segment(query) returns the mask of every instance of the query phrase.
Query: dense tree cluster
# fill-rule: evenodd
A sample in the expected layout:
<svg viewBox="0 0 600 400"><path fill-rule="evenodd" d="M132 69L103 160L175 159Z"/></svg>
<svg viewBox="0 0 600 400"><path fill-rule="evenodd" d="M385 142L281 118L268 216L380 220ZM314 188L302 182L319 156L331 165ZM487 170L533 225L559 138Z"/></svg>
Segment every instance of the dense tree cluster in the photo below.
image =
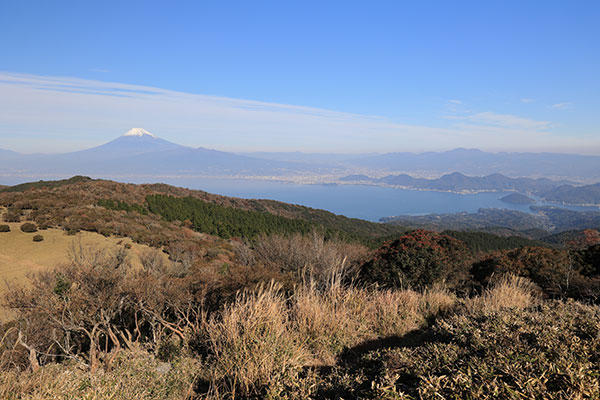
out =
<svg viewBox="0 0 600 400"><path fill-rule="evenodd" d="M317 228L323 227L305 220L288 218L265 212L243 210L231 207L227 207L189 197L180 198L171 196L157 195L151 195L146 198L147 209L152 213L160 215L168 221L187 221L191 228L195 230L224 238L236 237L243 238L253 238L260 234L280 234L301 233L305 234ZM352 236L325 228L326 236L337 234L344 236Z"/></svg>
<svg viewBox="0 0 600 400"><path fill-rule="evenodd" d="M455 238L463 242L475 253L492 251L497 250L504 250L527 246L533 246L548 247L548 244L537 240L533 240L518 236L501 236L490 233L477 231L452 231L448 230L441 233Z"/></svg>
<svg viewBox="0 0 600 400"><path fill-rule="evenodd" d="M375 283L385 287L404 287L423 288L439 283L444 283L452 287L456 287L468 280L468 274L472 255L464 243L449 236L423 230L416 230L383 245L377 252L374 258L363 266L360 275L360 280L366 283Z"/></svg>
<svg viewBox="0 0 600 400"><path fill-rule="evenodd" d="M148 208L150 212L160 215L168 221L190 221L191 226L194 230L207 233L225 238L234 237L244 237L251 238L261 233L309 232L312 227L310 223L302 220L280 217L264 212L247 211L205 202L191 197L181 198L159 195L151 195L146 198Z"/></svg>
<svg viewBox="0 0 600 400"><path fill-rule="evenodd" d="M473 265L472 272L474 280L484 286L496 277L506 274L513 274L526 277L539 286L546 296L557 298L569 297L597 301L600 293L600 245L597 244L579 249L552 249L537 247L526 247L498 252L493 252L487 255Z"/></svg>
<svg viewBox="0 0 600 400"><path fill-rule="evenodd" d="M115 210L131 212L134 211L144 215L148 213L148 210L143 205L137 204L131 204L124 201L119 200L105 199L101 199L98 201L98 205L111 210Z"/></svg>

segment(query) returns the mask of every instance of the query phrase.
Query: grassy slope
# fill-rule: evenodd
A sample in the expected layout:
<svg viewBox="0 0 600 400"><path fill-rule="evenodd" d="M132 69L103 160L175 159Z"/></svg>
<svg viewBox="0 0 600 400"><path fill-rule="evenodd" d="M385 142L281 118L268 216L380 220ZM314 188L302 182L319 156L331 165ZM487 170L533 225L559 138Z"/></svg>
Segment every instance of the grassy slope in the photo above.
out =
<svg viewBox="0 0 600 400"><path fill-rule="evenodd" d="M111 250L123 246L127 243L133 245L129 251L129 259L134 267L141 267L138 255L150 248L146 246L132 242L130 238L107 237L91 232L80 232L74 235L68 235L61 229L49 229L32 233L24 233L19 228L22 223L2 223L10 226L11 232L0 232L0 297L4 294L10 284L17 282L23 282L28 274L51 269L58 265L69 261L69 253L73 246L79 246ZM37 234L41 234L45 239L41 242L33 242L32 237ZM5 315L0 309L0 320Z"/></svg>
<svg viewBox="0 0 600 400"><path fill-rule="evenodd" d="M24 233L19 228L22 223L7 223L11 228L11 232L5 233L0 233L0 280L19 278L30 272L47 269L68 261L68 254L73 245L79 246L79 242L85 247L90 246L99 248L112 249L127 243L133 244L130 254L130 260L135 267L140 265L138 254L149 247L134 243L128 238L107 237L91 232L80 232L74 235L67 235L64 231L57 229L49 229L32 233ZM45 239L41 242L33 242L32 237L37 234L41 234Z"/></svg>

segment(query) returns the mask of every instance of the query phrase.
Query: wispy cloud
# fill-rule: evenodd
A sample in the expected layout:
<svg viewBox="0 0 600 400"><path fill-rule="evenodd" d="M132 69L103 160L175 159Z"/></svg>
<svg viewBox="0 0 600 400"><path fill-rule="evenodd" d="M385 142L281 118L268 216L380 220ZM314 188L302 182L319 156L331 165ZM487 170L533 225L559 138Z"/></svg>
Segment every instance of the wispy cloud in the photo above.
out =
<svg viewBox="0 0 600 400"><path fill-rule="evenodd" d="M100 144L135 127L142 127L168 140L194 147L200 146L225 150L288 150L345 152L438 150L459 147L478 147L484 149L534 149L540 147L540 136L545 146L560 149L566 145L584 148L599 147L599 139L575 140L571 137L560 137L552 133L552 124L548 121L540 121L518 116L490 112L472 113L461 109L462 114L443 118L433 117L431 126L403 124L380 116L355 114L317 108L186 93L151 87L72 78L39 76L0 72L0 147L25 152L74 150ZM463 108L456 101L448 103ZM507 139L518 135L519 141Z"/></svg>
<svg viewBox="0 0 600 400"><path fill-rule="evenodd" d="M458 104L456 105L461 105L464 103L460 100L454 99L448 100L449 103Z"/></svg>
<svg viewBox="0 0 600 400"><path fill-rule="evenodd" d="M535 102L535 99L531 98L522 98L519 100L523 103L531 103Z"/></svg>
<svg viewBox="0 0 600 400"><path fill-rule="evenodd" d="M483 125L489 125L507 128L512 128L520 130L528 130L539 131L548 129L551 125L549 121L539 121L522 117L509 114L499 114L491 112L483 112L464 116L448 116L449 119L464 120Z"/></svg>
<svg viewBox="0 0 600 400"><path fill-rule="evenodd" d="M558 103L551 105L552 108L562 110L568 109L572 108L572 103L568 102L561 102L563 103Z"/></svg>

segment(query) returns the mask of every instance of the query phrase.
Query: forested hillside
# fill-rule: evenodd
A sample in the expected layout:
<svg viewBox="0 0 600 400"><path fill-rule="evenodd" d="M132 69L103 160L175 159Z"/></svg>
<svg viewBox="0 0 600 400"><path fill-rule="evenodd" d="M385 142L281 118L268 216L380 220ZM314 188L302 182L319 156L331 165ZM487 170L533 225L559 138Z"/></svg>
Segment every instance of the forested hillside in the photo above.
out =
<svg viewBox="0 0 600 400"><path fill-rule="evenodd" d="M566 185L558 187L544 194L544 196L547 200L552 201L569 204L591 204L596 205L600 204L600 183L591 185L579 186Z"/></svg>
<svg viewBox="0 0 600 400"><path fill-rule="evenodd" d="M479 209L477 213L469 213L463 212L459 213L431 214L419 216L411 216L405 215L381 218L382 222L408 227L430 229L439 231L448 229L455 230L488 230L496 228L502 228L512 231L516 234L528 236L528 232L536 232L535 237L540 237L554 233L571 230L578 230L590 228L595 229L600 227L600 211L575 211L556 207L531 205L530 208L535 214L520 211L504 209Z"/></svg>
<svg viewBox="0 0 600 400"><path fill-rule="evenodd" d="M404 232L404 228L349 218L321 210L269 200L249 200L216 195L201 191L179 188L163 184L134 185L101 180L92 180L86 177L75 177L67 180L29 183L6 188L0 192L0 204L9 207L9 215L26 213L43 226L56 226L71 230L86 230L130 235L147 244L156 245L165 244L154 231L140 228L140 221L153 220L164 225L164 216L169 222L195 219L197 231L227 238L234 236L252 237L259 233L280 232L306 232L312 229L322 230L330 235L337 234L349 239L375 243L383 238ZM123 224L111 219L106 211L126 211L120 219L129 219L129 223ZM160 206L165 202L173 202L173 208ZM186 210L176 205L186 203ZM190 203L196 208L195 215L191 208ZM150 203L154 211L149 211ZM235 214L236 220L230 220Z"/></svg>

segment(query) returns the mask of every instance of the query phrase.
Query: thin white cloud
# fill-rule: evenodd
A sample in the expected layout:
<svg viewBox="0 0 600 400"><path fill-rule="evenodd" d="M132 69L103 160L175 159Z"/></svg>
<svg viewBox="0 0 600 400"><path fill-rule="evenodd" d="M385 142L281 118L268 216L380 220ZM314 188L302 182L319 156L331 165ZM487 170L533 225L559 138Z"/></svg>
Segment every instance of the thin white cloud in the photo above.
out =
<svg viewBox="0 0 600 400"><path fill-rule="evenodd" d="M572 108L572 103L568 102L563 102L561 103L557 103L552 105L551 107L555 109L563 110Z"/></svg>
<svg viewBox="0 0 600 400"><path fill-rule="evenodd" d="M521 98L520 101L524 103L531 103L535 102L535 99L531 98Z"/></svg>
<svg viewBox="0 0 600 400"><path fill-rule="evenodd" d="M151 87L63 77L49 77L0 72L0 147L23 152L48 152L67 151L89 147L108 141L134 127L142 127L167 140L185 145L237 151L270 150L330 151L335 152L364 152L415 151L449 149L459 147L476 147L484 149L503 148L508 145L514 150L535 148L540 145L540 134L544 139L544 145L563 148L566 144L583 148L599 147L598 139L579 141L550 134L550 122L490 112L448 117L457 121L435 126L401 124L379 116L355 114L317 108L185 93ZM506 140L516 135L520 136L518 141Z"/></svg>
<svg viewBox="0 0 600 400"><path fill-rule="evenodd" d="M464 120L474 123L481 124L485 126L489 125L506 128L510 128L520 130L529 130L536 131L548 129L551 125L549 121L539 121L522 117L509 114L499 114L491 112L483 112L465 116L448 116L447 119Z"/></svg>
<svg viewBox="0 0 600 400"><path fill-rule="evenodd" d="M449 103L451 103L459 105L463 104L463 102L459 100L455 99L448 100Z"/></svg>

